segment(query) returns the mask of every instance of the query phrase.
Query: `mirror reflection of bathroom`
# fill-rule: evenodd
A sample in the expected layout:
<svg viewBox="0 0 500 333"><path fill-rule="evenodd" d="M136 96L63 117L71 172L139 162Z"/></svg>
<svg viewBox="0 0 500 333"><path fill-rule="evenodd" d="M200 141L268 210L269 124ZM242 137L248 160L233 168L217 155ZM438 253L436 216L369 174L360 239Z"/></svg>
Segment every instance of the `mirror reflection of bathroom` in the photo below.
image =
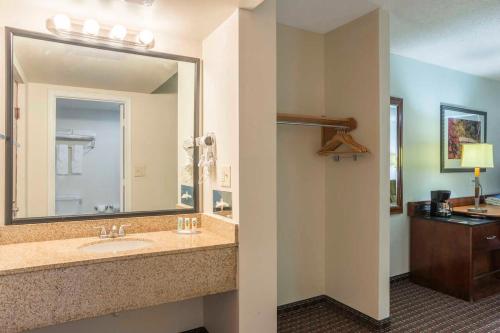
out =
<svg viewBox="0 0 500 333"><path fill-rule="evenodd" d="M62 98L56 98L55 172L55 215L73 215L99 213L113 213L121 211L124 203L123 165L123 136L121 131L124 108L124 104L116 102Z"/></svg>
<svg viewBox="0 0 500 333"><path fill-rule="evenodd" d="M197 72L195 63L67 44L16 35L13 39L13 58L14 84L13 88L14 116L13 136L16 144L12 158L13 172L13 218L41 218L45 217L191 209L195 206L196 188L193 178L194 173L195 101L197 82Z"/></svg>
<svg viewBox="0 0 500 333"><path fill-rule="evenodd" d="M228 218L232 218L232 194L231 192L215 190L213 192L213 211L215 214L223 216Z"/></svg>

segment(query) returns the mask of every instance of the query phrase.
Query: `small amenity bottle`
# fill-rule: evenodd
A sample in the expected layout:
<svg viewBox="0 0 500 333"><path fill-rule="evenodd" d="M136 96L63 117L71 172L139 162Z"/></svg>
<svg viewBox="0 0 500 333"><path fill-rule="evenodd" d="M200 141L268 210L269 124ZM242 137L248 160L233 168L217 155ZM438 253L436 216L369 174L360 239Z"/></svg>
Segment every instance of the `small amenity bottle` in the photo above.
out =
<svg viewBox="0 0 500 333"><path fill-rule="evenodd" d="M184 227L184 218L180 217L178 217L177 231L182 231Z"/></svg>

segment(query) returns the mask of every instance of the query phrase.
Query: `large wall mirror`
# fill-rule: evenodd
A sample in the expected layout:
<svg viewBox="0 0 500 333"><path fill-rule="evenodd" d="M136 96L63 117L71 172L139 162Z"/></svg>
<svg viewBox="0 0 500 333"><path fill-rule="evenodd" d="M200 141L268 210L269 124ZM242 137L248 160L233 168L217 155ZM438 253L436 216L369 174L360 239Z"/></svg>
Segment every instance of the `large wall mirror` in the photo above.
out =
<svg viewBox="0 0 500 333"><path fill-rule="evenodd" d="M197 155L192 139L197 136L199 69L199 59L192 58L64 40L52 36L11 29L7 29L7 100L6 198L6 223L33 223L46 221L176 213L198 211L197 173Z"/></svg>
<svg viewBox="0 0 500 333"><path fill-rule="evenodd" d="M390 102L390 214L399 214L403 213L403 190L402 167L403 135L403 99L399 98L391 97Z"/></svg>

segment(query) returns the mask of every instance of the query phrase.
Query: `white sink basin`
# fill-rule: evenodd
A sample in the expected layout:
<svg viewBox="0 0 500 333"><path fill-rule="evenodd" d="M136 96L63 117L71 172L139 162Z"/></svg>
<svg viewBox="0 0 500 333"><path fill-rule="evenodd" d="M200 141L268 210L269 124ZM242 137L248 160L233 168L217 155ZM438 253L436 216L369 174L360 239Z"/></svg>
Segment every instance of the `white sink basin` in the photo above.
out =
<svg viewBox="0 0 500 333"><path fill-rule="evenodd" d="M133 239L110 239L84 245L80 247L80 250L87 253L114 253L127 251L140 249L149 247L153 245L153 242L149 240Z"/></svg>

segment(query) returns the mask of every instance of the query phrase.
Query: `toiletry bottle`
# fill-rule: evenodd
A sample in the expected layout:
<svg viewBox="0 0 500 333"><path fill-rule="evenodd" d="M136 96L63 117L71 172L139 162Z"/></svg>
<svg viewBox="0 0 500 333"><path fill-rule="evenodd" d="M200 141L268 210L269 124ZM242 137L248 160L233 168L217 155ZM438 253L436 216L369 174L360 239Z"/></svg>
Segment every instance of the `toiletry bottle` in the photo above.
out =
<svg viewBox="0 0 500 333"><path fill-rule="evenodd" d="M191 221L191 226L192 230L196 230L198 227L198 223L197 218L192 218Z"/></svg>
<svg viewBox="0 0 500 333"><path fill-rule="evenodd" d="M184 219L182 217L178 217L178 219L177 230L180 231L183 229Z"/></svg>
<svg viewBox="0 0 500 333"><path fill-rule="evenodd" d="M185 230L190 230L191 228L191 222L190 218L185 218Z"/></svg>

